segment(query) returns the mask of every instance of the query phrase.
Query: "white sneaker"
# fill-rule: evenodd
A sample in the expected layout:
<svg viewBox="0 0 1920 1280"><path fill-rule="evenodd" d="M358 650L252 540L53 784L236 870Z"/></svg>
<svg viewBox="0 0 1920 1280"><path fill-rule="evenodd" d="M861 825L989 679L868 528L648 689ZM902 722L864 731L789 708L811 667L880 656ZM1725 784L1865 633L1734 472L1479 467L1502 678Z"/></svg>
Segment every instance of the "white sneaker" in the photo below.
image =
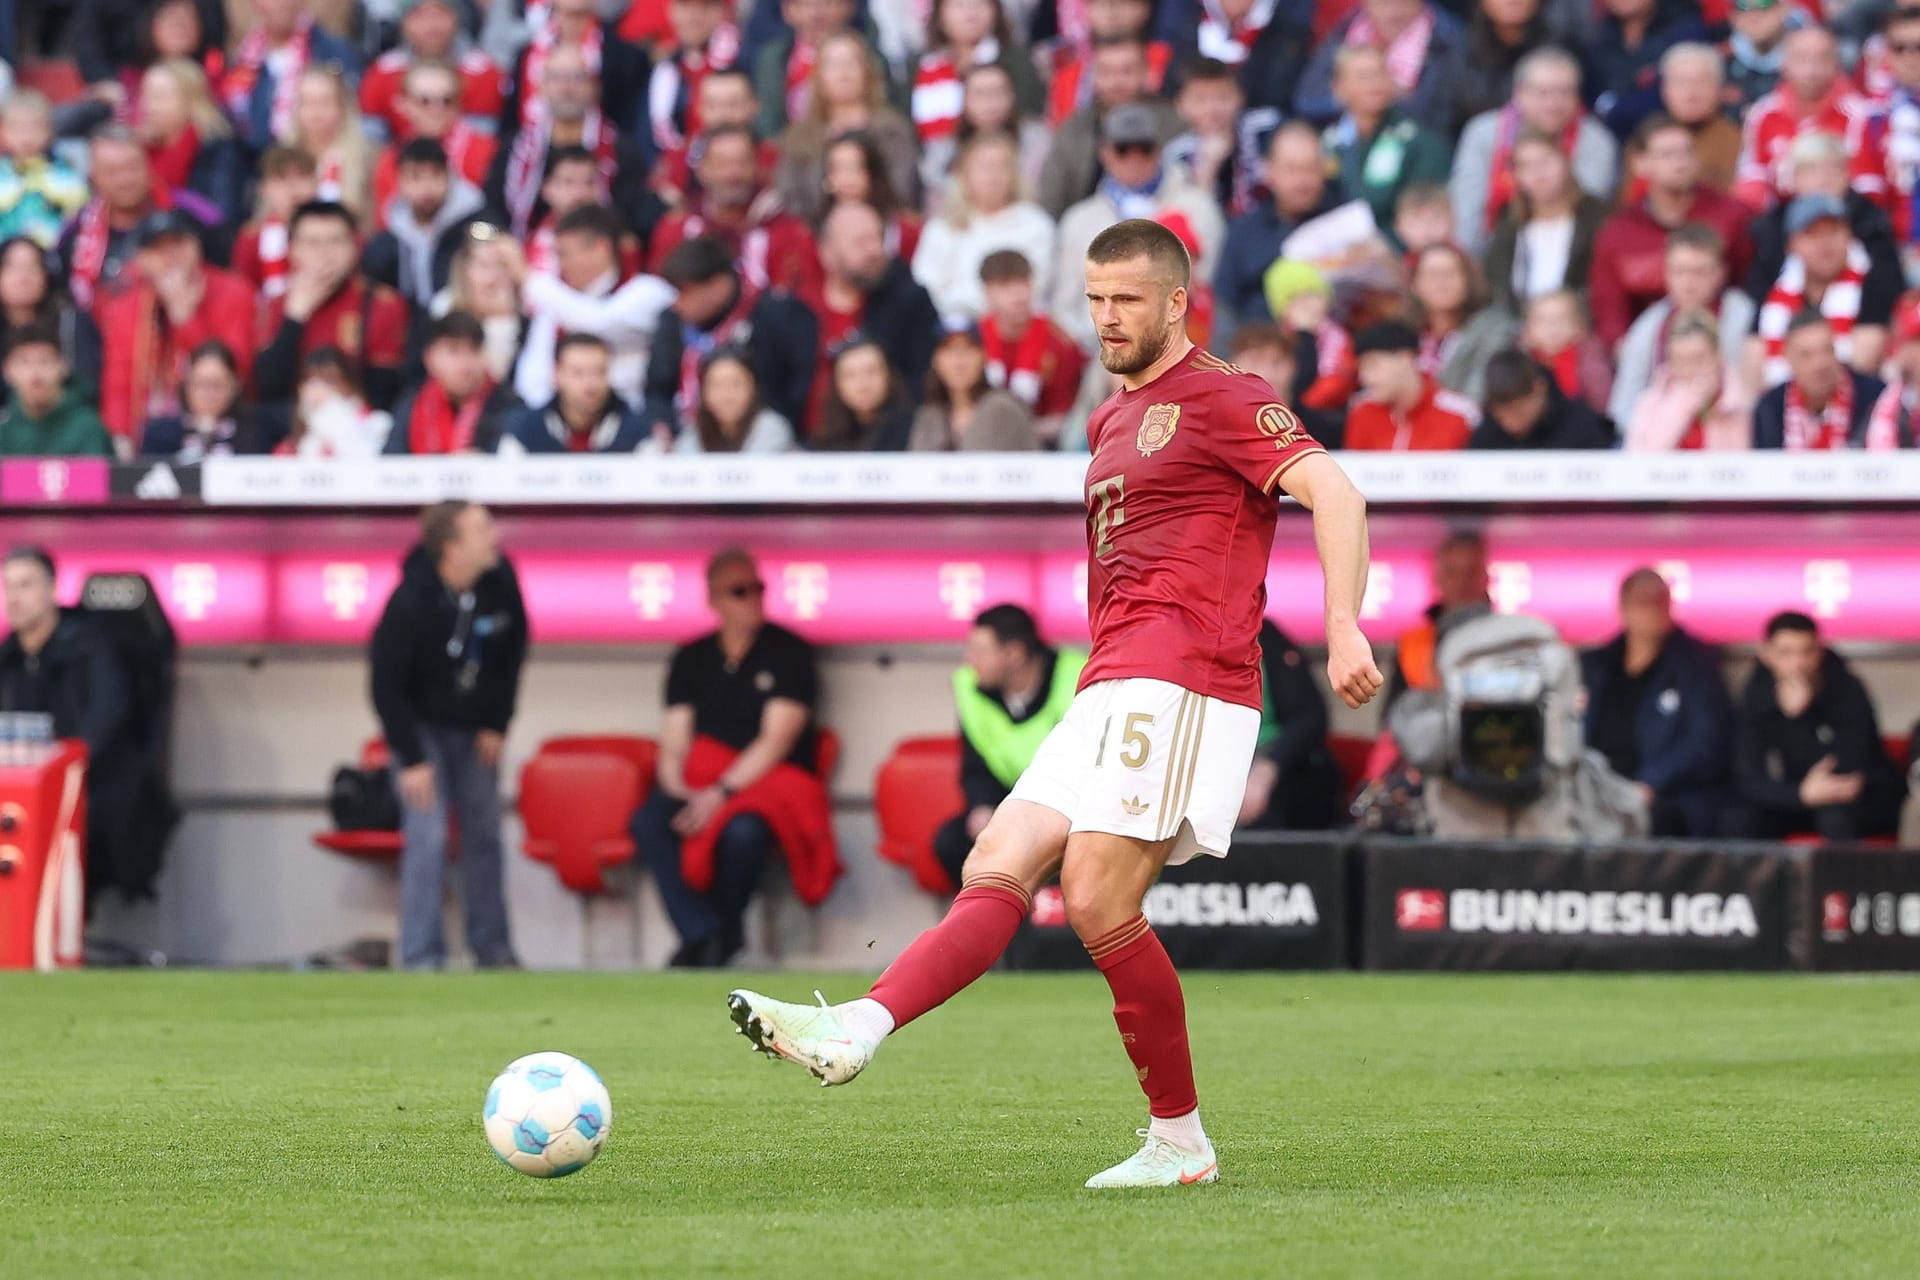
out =
<svg viewBox="0 0 1920 1280"><path fill-rule="evenodd" d="M836 1007L828 1005L816 991L819 1007L783 1002L743 989L731 992L728 999L731 1016L739 1032L747 1036L757 1051L801 1065L826 1086L848 1083L869 1064L878 1045L853 1032L842 1020Z"/></svg>
<svg viewBox="0 0 1920 1280"><path fill-rule="evenodd" d="M1203 1184L1217 1181L1219 1174L1217 1158L1211 1144L1200 1154L1188 1153L1165 1139L1152 1135L1146 1128L1135 1132L1146 1141L1141 1150L1125 1161L1093 1176L1084 1184L1088 1188L1129 1188Z"/></svg>

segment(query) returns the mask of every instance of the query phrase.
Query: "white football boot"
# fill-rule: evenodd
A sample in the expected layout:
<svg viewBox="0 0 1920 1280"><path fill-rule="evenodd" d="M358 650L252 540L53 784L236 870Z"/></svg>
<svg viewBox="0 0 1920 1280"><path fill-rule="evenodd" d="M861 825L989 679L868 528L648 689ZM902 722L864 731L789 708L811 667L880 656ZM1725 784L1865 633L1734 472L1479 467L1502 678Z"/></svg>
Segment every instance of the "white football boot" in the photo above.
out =
<svg viewBox="0 0 1920 1280"><path fill-rule="evenodd" d="M870 1063L878 1045L847 1028L836 1007L828 1005L817 991L818 1006L782 1002L745 989L731 991L728 1000L731 1016L739 1032L747 1036L757 1051L801 1065L826 1086L848 1083Z"/></svg>
<svg viewBox="0 0 1920 1280"><path fill-rule="evenodd" d="M1091 1189L1157 1187L1211 1183L1217 1181L1219 1174L1217 1158L1210 1142L1202 1154L1192 1154L1142 1128L1135 1132L1145 1140L1144 1146L1134 1156L1090 1178L1084 1186Z"/></svg>

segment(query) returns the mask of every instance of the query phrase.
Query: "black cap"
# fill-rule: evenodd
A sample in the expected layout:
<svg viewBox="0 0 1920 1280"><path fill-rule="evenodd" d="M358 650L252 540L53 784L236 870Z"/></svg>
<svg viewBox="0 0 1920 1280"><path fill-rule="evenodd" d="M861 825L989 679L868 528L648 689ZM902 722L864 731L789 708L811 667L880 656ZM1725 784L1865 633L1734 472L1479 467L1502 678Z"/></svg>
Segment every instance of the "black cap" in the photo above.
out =
<svg viewBox="0 0 1920 1280"><path fill-rule="evenodd" d="M185 236L200 240L200 225L190 216L178 210L169 209L156 211L146 216L138 225L135 232L135 241L138 248L146 248L165 238L172 236Z"/></svg>

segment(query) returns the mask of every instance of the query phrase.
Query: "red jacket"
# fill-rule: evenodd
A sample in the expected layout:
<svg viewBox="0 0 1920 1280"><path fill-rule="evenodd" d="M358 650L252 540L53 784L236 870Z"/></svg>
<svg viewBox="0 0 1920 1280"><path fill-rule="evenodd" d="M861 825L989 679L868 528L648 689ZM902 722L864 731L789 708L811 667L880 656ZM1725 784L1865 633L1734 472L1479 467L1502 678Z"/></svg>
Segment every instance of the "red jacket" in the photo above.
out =
<svg viewBox="0 0 1920 1280"><path fill-rule="evenodd" d="M410 125L399 106L405 73L412 61L412 55L403 47L397 47L379 57L361 78L359 102L362 115L384 121L395 139L403 141L411 135ZM461 82L461 112L464 116L497 119L501 113L505 94L504 80L499 67L481 51L471 50L461 57L458 66Z"/></svg>
<svg viewBox="0 0 1920 1280"><path fill-rule="evenodd" d="M101 296L94 315L102 336L101 417L113 435L136 442L148 417L175 415L189 355L201 343L217 338L234 353L243 385L250 377L255 351L254 335L256 296L254 285L233 273L207 265L204 301L185 325L173 326L166 318L152 286L142 281L130 288Z"/></svg>
<svg viewBox="0 0 1920 1280"><path fill-rule="evenodd" d="M731 818L748 813L764 819L782 850L796 895L810 907L825 901L842 871L832 824L832 806L823 779L790 763L781 763L725 802L705 827L682 842L682 872L689 886L702 892L712 887L714 872L714 844ZM710 737L697 736L691 744L684 770L686 783L697 790L714 784L741 752Z"/></svg>
<svg viewBox="0 0 1920 1280"><path fill-rule="evenodd" d="M1478 408L1466 397L1437 386L1430 377L1426 379L1422 399L1404 415L1382 402L1370 400L1356 401L1349 412L1344 447L1353 450L1392 451L1443 451L1464 449L1479 418Z"/></svg>
<svg viewBox="0 0 1920 1280"><path fill-rule="evenodd" d="M1734 194L1754 210L1763 210L1791 194L1789 150L1799 135L1817 132L1834 134L1842 139L1850 156L1851 188L1893 211L1885 152L1886 117L1843 79L1822 103L1802 116L1785 84L1760 98L1748 109Z"/></svg>
<svg viewBox="0 0 1920 1280"><path fill-rule="evenodd" d="M813 296L822 277L814 235L803 220L782 212L760 223L728 226L715 222L703 209L669 214L656 227L649 246L648 271L658 275L666 257L683 241L705 233L719 237L732 251L740 276L756 289L782 288L798 296Z"/></svg>
<svg viewBox="0 0 1920 1280"><path fill-rule="evenodd" d="M298 353L303 358L323 348L333 347L363 366L399 369L404 364L411 318L409 305L401 295L385 285L371 283L356 275L310 317L301 336ZM259 331L261 346L272 343L285 318L285 296L269 300L262 311Z"/></svg>
<svg viewBox="0 0 1920 1280"><path fill-rule="evenodd" d="M1665 246L1670 229L1653 219L1643 200L1623 207L1602 224L1595 237L1589 281L1590 304L1594 333L1610 347L1617 345L1638 315L1666 295L1664 272ZM1720 234L1726 246L1727 285L1739 287L1753 256L1750 234L1751 210L1740 201L1701 186L1683 222L1706 225Z"/></svg>

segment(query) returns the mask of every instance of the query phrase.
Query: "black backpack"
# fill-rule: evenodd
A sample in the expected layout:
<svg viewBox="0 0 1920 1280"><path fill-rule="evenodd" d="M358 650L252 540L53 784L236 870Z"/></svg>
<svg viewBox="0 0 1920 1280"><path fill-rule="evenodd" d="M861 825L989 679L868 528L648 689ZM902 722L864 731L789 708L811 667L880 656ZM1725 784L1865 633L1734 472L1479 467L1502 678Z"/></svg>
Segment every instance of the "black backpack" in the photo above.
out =
<svg viewBox="0 0 1920 1280"><path fill-rule="evenodd" d="M386 770L343 766L334 772L329 797L329 811L336 829L343 831L398 831L401 826L400 806L390 775Z"/></svg>

